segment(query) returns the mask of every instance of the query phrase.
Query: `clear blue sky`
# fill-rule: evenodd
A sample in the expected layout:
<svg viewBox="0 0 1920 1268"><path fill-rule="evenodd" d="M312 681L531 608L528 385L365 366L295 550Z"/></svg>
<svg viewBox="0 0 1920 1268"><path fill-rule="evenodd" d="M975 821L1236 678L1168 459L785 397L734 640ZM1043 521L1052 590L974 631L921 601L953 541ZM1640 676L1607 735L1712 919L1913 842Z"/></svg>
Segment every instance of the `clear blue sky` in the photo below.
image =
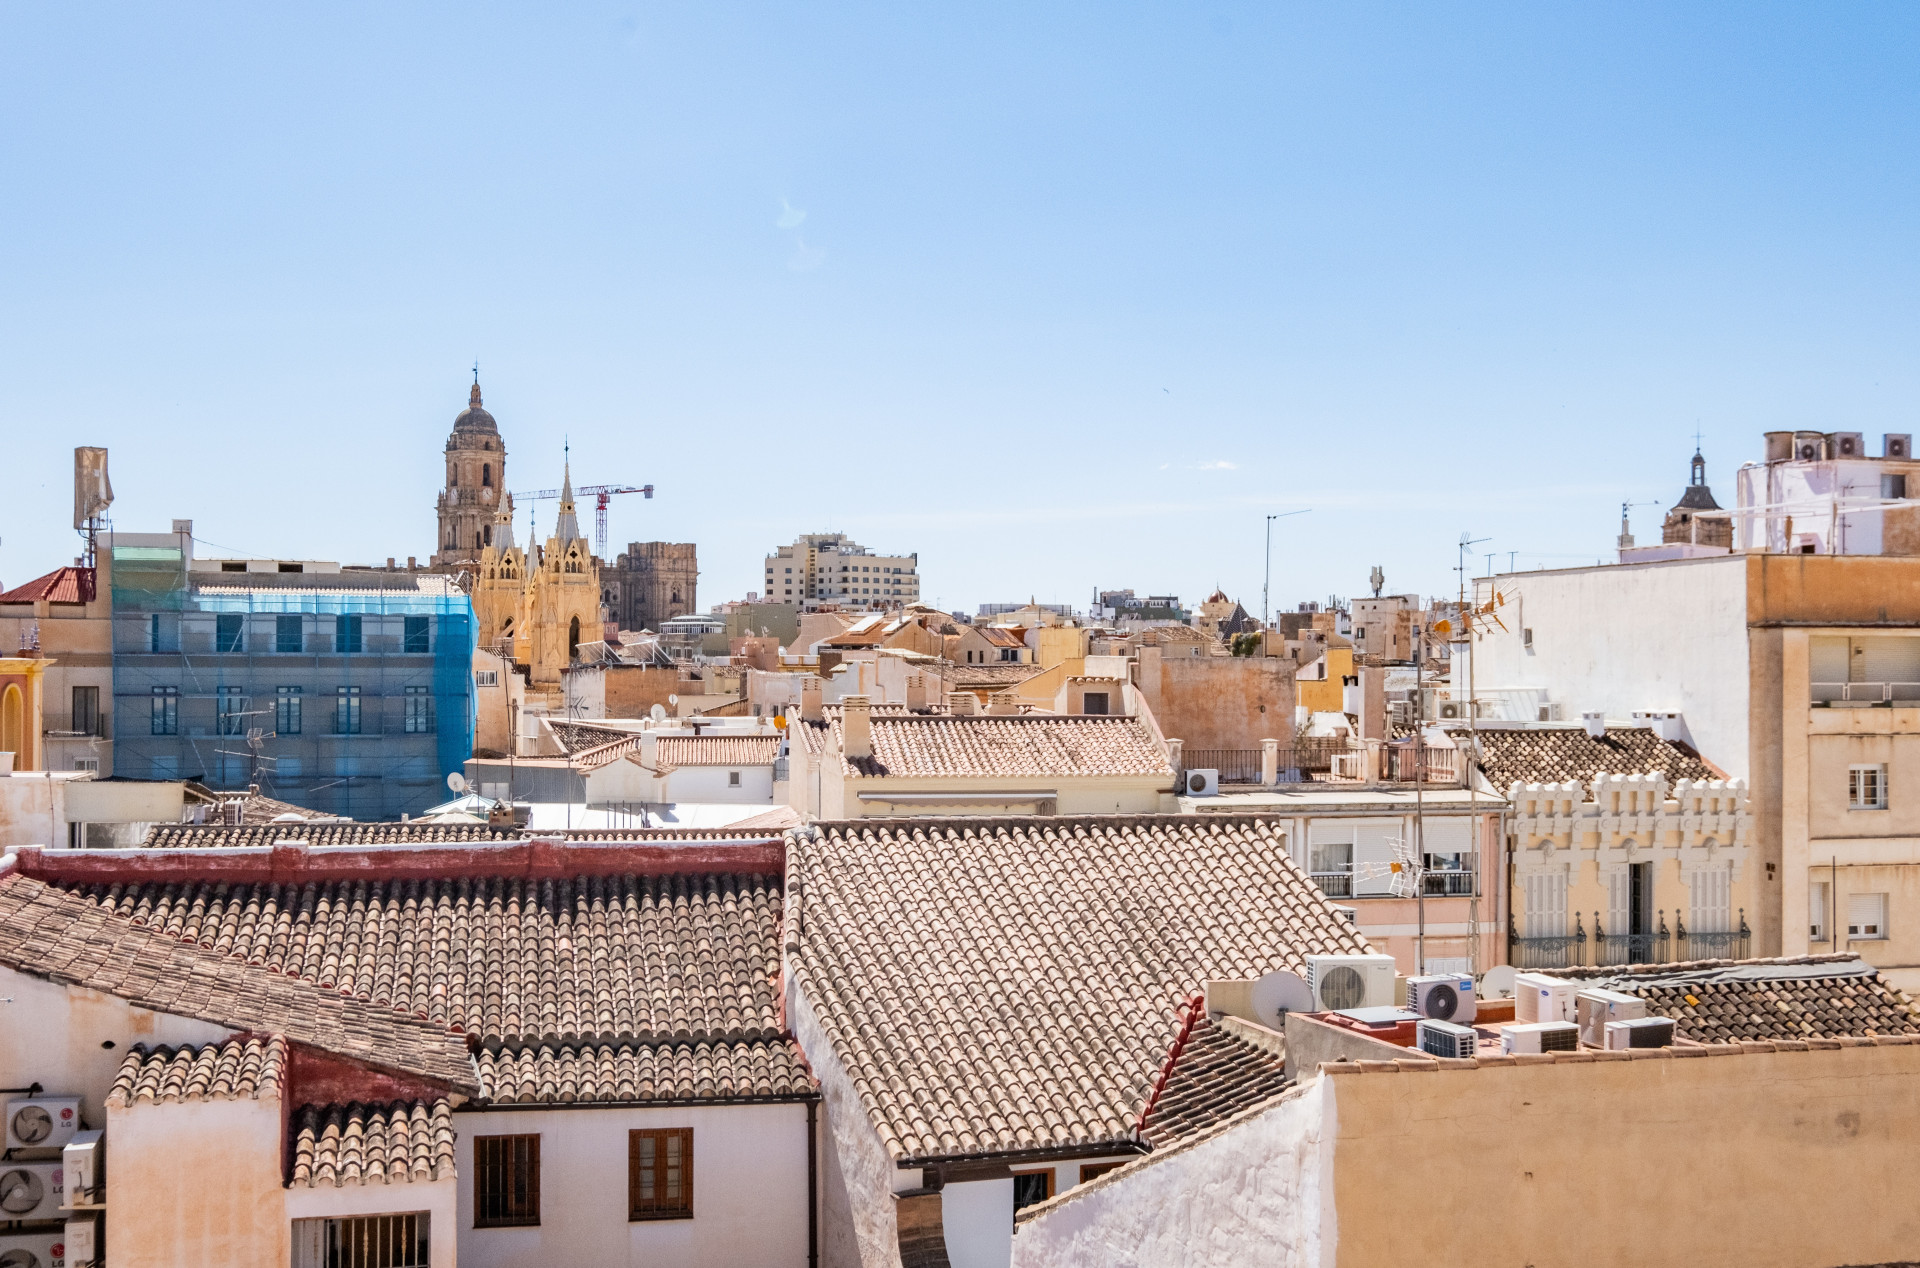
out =
<svg viewBox="0 0 1920 1268"><path fill-rule="evenodd" d="M1767 428L1919 431L1920 9L1910 5L1161 6L83 6L16 4L0 9L0 510L0 580L11 585L71 558L70 446L111 446L118 527L146 531L189 516L206 541L248 553L364 561L431 552L440 451L477 356L517 489L558 484L563 437L572 437L575 479L657 484L658 498L615 503L613 537L697 541L703 604L757 589L763 553L801 532L840 529L883 551L919 551L927 596L951 608L1030 596L1083 603L1095 584L1200 597L1217 582L1258 609L1265 513L1313 507L1275 526L1274 603L1360 592L1376 562L1393 590L1449 591L1462 530L1524 566L1588 562L1610 550L1623 497L1644 540L1679 491L1698 427L1721 500Z"/></svg>

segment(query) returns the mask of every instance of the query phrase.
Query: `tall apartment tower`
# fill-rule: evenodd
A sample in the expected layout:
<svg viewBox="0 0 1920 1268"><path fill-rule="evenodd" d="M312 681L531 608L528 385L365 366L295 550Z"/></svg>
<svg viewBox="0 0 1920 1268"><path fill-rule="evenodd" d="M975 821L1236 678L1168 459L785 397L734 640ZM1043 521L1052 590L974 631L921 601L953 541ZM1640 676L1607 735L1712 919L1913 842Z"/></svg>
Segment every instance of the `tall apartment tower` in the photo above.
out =
<svg viewBox="0 0 1920 1268"><path fill-rule="evenodd" d="M476 567L484 548L491 544L497 514L503 509L511 515L511 498L505 491L505 449L493 416L482 407L482 395L476 371L467 409L457 416L445 449L446 483L438 499L438 538L431 564L434 571L451 572Z"/></svg>
<svg viewBox="0 0 1920 1268"><path fill-rule="evenodd" d="M791 604L813 612L826 602L844 609L886 611L920 601L917 553L905 556L879 556L841 533L804 534L790 546L782 546L765 558L765 583L768 602Z"/></svg>

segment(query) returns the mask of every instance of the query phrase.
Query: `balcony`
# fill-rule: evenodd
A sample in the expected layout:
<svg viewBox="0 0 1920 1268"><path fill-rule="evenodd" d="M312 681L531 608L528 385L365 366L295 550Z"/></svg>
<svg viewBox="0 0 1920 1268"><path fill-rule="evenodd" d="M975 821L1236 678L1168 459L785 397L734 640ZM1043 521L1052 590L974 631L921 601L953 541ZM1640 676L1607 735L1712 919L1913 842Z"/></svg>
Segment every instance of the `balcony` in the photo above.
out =
<svg viewBox="0 0 1920 1268"><path fill-rule="evenodd" d="M1689 931L1680 919L1676 916L1676 936L1677 958L1684 960L1721 959L1745 959L1750 955L1751 934L1742 909L1739 915L1739 927L1735 930L1720 932Z"/></svg>
<svg viewBox="0 0 1920 1268"><path fill-rule="evenodd" d="M1920 707L1920 682L1814 682L1810 684L1811 703L1815 707Z"/></svg>

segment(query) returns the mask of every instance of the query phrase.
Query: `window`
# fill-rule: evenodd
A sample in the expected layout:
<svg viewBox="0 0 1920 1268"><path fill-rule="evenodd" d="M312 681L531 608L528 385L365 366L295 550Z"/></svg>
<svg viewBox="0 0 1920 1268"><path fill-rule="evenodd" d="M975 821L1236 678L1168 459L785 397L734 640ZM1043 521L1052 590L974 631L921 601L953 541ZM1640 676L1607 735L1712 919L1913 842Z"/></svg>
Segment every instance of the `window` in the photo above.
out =
<svg viewBox="0 0 1920 1268"><path fill-rule="evenodd" d="M1875 940L1887 938L1887 894L1853 894L1848 897L1848 938L1858 940Z"/></svg>
<svg viewBox="0 0 1920 1268"><path fill-rule="evenodd" d="M335 734L361 734L361 688L357 686L342 686L337 688L336 701Z"/></svg>
<svg viewBox="0 0 1920 1268"><path fill-rule="evenodd" d="M303 688L299 686L277 686L275 690L275 730L278 735L300 735L302 720L302 700Z"/></svg>
<svg viewBox="0 0 1920 1268"><path fill-rule="evenodd" d="M304 572L304 565L300 563L279 562L277 566L277 572L281 574L299 574Z"/></svg>
<svg viewBox="0 0 1920 1268"><path fill-rule="evenodd" d="M1905 474L1883 474L1881 478L1881 498L1887 500L1898 500L1907 498L1906 487L1907 478Z"/></svg>
<svg viewBox="0 0 1920 1268"><path fill-rule="evenodd" d="M540 1135L477 1136L474 1141L474 1195L475 1227L535 1226L540 1223Z"/></svg>
<svg viewBox="0 0 1920 1268"><path fill-rule="evenodd" d="M170 736L178 734L178 687L167 686L151 688L151 734Z"/></svg>
<svg viewBox="0 0 1920 1268"><path fill-rule="evenodd" d="M1310 848L1310 872L1325 894L1338 897L1351 896L1352 890L1353 842L1347 841L1315 842Z"/></svg>
<svg viewBox="0 0 1920 1268"><path fill-rule="evenodd" d="M72 690L72 709L70 721L70 729L83 735L98 736L103 734L99 704L99 688L95 686L74 686Z"/></svg>
<svg viewBox="0 0 1920 1268"><path fill-rule="evenodd" d="M693 1214L692 1129L666 1129L662 1130L633 1130L629 1132L629 1220L634 1221L656 1219L691 1218Z"/></svg>
<svg viewBox="0 0 1920 1268"><path fill-rule="evenodd" d="M1013 1173L1013 1205L1016 1212L1024 1208L1047 1200L1053 1196L1055 1174L1052 1168L1047 1169Z"/></svg>
<svg viewBox="0 0 1920 1268"><path fill-rule="evenodd" d="M429 639L429 618L424 616L406 616L404 620L404 631L403 652L411 654L423 654L430 652Z"/></svg>
<svg viewBox="0 0 1920 1268"><path fill-rule="evenodd" d="M491 468L490 464L482 464L482 487L491 487L493 482Z"/></svg>
<svg viewBox="0 0 1920 1268"><path fill-rule="evenodd" d="M498 670L477 670L474 674L476 688L490 688L498 685Z"/></svg>
<svg viewBox="0 0 1920 1268"><path fill-rule="evenodd" d="M285 654L297 654L303 651L303 618L298 614L287 615L283 614L275 617L275 652Z"/></svg>
<svg viewBox="0 0 1920 1268"><path fill-rule="evenodd" d="M77 758L72 760L72 770L97 773L99 769L99 759L91 759Z"/></svg>
<svg viewBox="0 0 1920 1268"><path fill-rule="evenodd" d="M1731 889L1731 866L1697 870L1688 875L1689 897L1688 928L1695 933L1732 932L1734 928Z"/></svg>
<svg viewBox="0 0 1920 1268"><path fill-rule="evenodd" d="M728 783L729 787L739 787L741 784L741 773L738 771L729 771Z"/></svg>
<svg viewBox="0 0 1920 1268"><path fill-rule="evenodd" d="M216 651L220 653L237 653L243 651L243 617L238 614L221 614L216 616Z"/></svg>
<svg viewBox="0 0 1920 1268"><path fill-rule="evenodd" d="M432 710L432 699L429 686L409 686L404 689L404 733L426 733L433 731Z"/></svg>
<svg viewBox="0 0 1920 1268"><path fill-rule="evenodd" d="M1885 809L1887 804L1886 770L1885 765L1851 766L1849 770L1848 797L1849 809Z"/></svg>
<svg viewBox="0 0 1920 1268"><path fill-rule="evenodd" d="M334 651L338 654L360 653L363 649L362 636L362 624L363 618L359 615L340 615L335 618L335 628Z"/></svg>
<svg viewBox="0 0 1920 1268"><path fill-rule="evenodd" d="M221 563L221 571L229 573L243 573L247 571L247 565L245 561L227 561Z"/></svg>
<svg viewBox="0 0 1920 1268"><path fill-rule="evenodd" d="M1828 882L1812 882L1809 887L1809 908L1810 926L1809 941L1816 943L1828 942L1829 888Z"/></svg>
<svg viewBox="0 0 1920 1268"><path fill-rule="evenodd" d="M1125 1160L1099 1163L1083 1164L1079 1167L1079 1183L1084 1184L1098 1177L1125 1165Z"/></svg>
<svg viewBox="0 0 1920 1268"><path fill-rule="evenodd" d="M414 1213L337 1218L297 1219L293 1221L292 1252L293 1268L429 1268L429 1214L423 1211Z"/></svg>
<svg viewBox="0 0 1920 1268"><path fill-rule="evenodd" d="M219 686L216 690L217 700L216 733L220 735L239 735L244 733L246 706L242 686Z"/></svg>
<svg viewBox="0 0 1920 1268"><path fill-rule="evenodd" d="M1105 715L1109 713L1110 694L1106 692L1086 692L1083 696L1083 713L1087 715Z"/></svg>
<svg viewBox="0 0 1920 1268"><path fill-rule="evenodd" d="M150 627L149 648L150 652L157 653L162 651L161 619L159 613L150 615Z"/></svg>

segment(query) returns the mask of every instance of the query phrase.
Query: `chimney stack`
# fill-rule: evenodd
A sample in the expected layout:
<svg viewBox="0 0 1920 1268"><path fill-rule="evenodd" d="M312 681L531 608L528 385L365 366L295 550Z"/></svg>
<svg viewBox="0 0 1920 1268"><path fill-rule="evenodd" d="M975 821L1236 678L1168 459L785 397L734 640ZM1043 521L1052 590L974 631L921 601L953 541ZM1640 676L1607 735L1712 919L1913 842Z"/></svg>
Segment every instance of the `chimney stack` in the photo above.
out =
<svg viewBox="0 0 1920 1268"><path fill-rule="evenodd" d="M1594 711L1582 712L1582 721L1587 734L1594 739L1604 739L1606 734L1606 725L1603 713Z"/></svg>
<svg viewBox="0 0 1920 1268"><path fill-rule="evenodd" d="M802 675L801 690L801 718L809 722L818 722L824 720L823 703L823 685L820 677L812 674Z"/></svg>
<svg viewBox="0 0 1920 1268"><path fill-rule="evenodd" d="M843 698L842 705L843 755L849 759L863 759L872 756L870 698L864 695L853 695Z"/></svg>

